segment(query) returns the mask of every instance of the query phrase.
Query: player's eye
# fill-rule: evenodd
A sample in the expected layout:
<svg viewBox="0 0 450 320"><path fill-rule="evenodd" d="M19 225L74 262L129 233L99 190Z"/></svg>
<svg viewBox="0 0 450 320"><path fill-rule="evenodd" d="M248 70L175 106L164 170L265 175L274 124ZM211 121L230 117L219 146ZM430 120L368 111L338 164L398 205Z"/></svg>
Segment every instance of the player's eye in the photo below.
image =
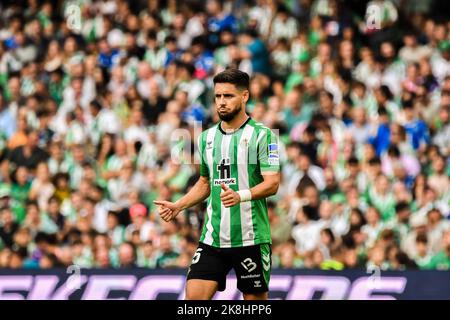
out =
<svg viewBox="0 0 450 320"><path fill-rule="evenodd" d="M231 94L227 94L219 95L221 94L216 94L215 97L216 99L220 99L222 97L227 99L228 97L228 99L233 97L235 95Z"/></svg>

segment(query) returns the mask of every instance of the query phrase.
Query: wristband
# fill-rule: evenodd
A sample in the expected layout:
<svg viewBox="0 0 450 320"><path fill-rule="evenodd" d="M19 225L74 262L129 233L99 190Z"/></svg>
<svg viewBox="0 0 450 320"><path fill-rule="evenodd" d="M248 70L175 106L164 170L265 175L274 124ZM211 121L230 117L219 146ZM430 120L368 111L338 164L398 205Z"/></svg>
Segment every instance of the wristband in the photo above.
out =
<svg viewBox="0 0 450 320"><path fill-rule="evenodd" d="M240 190L236 192L239 194L242 203L243 202L250 201L252 199L252 195L250 190L246 189L248 190Z"/></svg>

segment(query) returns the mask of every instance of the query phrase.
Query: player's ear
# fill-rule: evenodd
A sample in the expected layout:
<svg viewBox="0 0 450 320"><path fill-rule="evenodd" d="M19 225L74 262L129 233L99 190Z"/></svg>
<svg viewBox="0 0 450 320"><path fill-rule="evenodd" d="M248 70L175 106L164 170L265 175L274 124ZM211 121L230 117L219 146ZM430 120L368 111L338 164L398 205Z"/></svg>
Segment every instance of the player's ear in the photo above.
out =
<svg viewBox="0 0 450 320"><path fill-rule="evenodd" d="M245 90L242 92L243 102L246 103L247 103L249 99L250 94L249 91L250 90Z"/></svg>

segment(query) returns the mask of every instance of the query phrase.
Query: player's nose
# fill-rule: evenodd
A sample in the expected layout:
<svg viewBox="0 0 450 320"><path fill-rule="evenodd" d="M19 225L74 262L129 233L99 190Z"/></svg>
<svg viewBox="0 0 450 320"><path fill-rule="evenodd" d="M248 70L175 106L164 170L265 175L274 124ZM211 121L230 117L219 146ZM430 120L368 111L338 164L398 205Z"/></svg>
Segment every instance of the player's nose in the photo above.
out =
<svg viewBox="0 0 450 320"><path fill-rule="evenodd" d="M218 97L217 101L219 106L225 106L226 104L224 96L219 96L221 97Z"/></svg>

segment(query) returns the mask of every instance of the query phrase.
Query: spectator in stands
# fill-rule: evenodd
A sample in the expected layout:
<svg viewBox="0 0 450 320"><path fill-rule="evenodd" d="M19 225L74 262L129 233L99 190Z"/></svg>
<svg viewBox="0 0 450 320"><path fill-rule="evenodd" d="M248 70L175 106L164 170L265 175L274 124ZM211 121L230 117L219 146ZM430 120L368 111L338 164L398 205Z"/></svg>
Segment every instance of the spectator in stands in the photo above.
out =
<svg viewBox="0 0 450 320"><path fill-rule="evenodd" d="M0 267L45 268L78 265L85 268L157 267L188 267L205 215L206 203L184 213L174 223L166 224L156 215L153 200L160 198L174 202L196 179L199 170L193 162L199 130L211 127L219 119L212 105L214 74L230 66L251 73L249 111L254 120L278 132L282 181L278 193L268 200L274 267L332 269L373 267L400 270L411 268L446 269L448 259L450 115L450 24L439 18L445 10L430 2L377 0L361 3L354 1L303 1L299 4L257 0L252 2L211 0L204 2L151 1L135 6L122 1L91 1L79 3L81 12L88 13L79 34L67 27L62 3L34 1L28 8L21 3L2 3L0 33ZM171 140L179 132L191 134L184 142ZM383 13L381 20L372 15L377 8Z"/></svg>

